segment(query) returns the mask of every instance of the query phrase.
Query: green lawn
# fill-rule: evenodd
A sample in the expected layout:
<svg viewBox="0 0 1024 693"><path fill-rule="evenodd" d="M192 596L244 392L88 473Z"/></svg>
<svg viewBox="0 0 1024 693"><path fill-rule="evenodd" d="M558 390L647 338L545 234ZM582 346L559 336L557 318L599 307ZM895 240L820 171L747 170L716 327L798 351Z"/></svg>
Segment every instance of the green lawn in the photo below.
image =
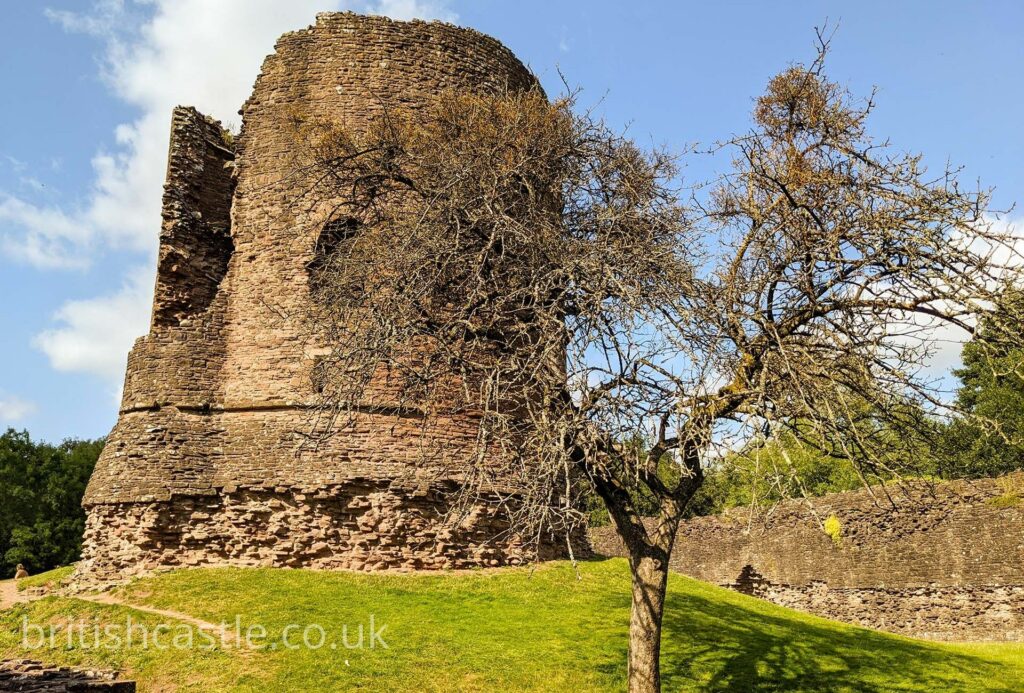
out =
<svg viewBox="0 0 1024 693"><path fill-rule="evenodd" d="M67 566L18 580L16 584L19 591L23 591L36 588L52 588L59 587L61 582L67 578L70 578L74 570L74 566Z"/></svg>
<svg viewBox="0 0 1024 693"><path fill-rule="evenodd" d="M527 569L431 575L371 575L271 569L215 569L180 571L137 582L120 593L127 601L190 614L211 622L233 622L237 614L244 627L259 623L268 629L267 644L256 650L227 649L178 651L134 648L100 652L80 645L24 653L19 646L21 620L58 626L85 618L96 624L123 623L128 614L151 627L162 619L117 607L52 597L0 613L0 656L27 656L74 664L86 663L130 670L145 690L290 690L313 691L357 690L474 691L515 690L621 690L624 682L629 573L622 559L582 563L579 580L568 564L548 564L531 573ZM812 617L675 575L669 587L663 665L666 691L1024 691L1024 645L940 645L872 632ZM276 647L287 624L320 624L338 648L286 650ZM349 624L349 644L356 642L355 626L371 616L386 628L382 635L389 648L347 650L341 644L342 625Z"/></svg>

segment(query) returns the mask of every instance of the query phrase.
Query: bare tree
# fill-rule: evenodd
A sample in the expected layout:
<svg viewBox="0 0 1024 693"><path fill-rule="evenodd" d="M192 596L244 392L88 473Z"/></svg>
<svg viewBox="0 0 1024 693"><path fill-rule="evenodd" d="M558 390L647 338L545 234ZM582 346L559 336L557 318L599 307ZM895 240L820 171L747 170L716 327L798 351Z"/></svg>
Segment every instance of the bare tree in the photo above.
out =
<svg viewBox="0 0 1024 693"><path fill-rule="evenodd" d="M366 387L386 373L391 393L437 417L462 408L479 412L478 469L463 490L482 489L498 478L515 478L521 491L507 501L507 512L523 533L572 528L584 519L577 498L589 488L601 498L628 550L633 585L629 656L630 691L659 691L660 640L669 562L680 519L709 465L727 449L756 449L780 431L869 471L879 465L896 472L904 436L877 435L884 425L913 429L910 412L945 404L921 373L936 323L953 323L968 331L1018 264L1009 239L986 221L987 192L960 189L954 169L929 177L919 157L897 154L864 131L872 101L858 102L823 75L821 57L809 66L794 66L775 77L755 104L753 130L722 145L734 154L731 172L683 204L674 157L662 151L645 151L566 99L551 103L537 92L491 95L443 94L418 114L388 113L366 131L352 132L334 123L295 118L305 165L318 173L313 193L338 202L327 214L339 230L315 270L310 322L317 341L328 346L318 374L323 399L318 428L330 431L345 413L374 399ZM657 516L645 519L637 508L639 494L656 504Z"/></svg>

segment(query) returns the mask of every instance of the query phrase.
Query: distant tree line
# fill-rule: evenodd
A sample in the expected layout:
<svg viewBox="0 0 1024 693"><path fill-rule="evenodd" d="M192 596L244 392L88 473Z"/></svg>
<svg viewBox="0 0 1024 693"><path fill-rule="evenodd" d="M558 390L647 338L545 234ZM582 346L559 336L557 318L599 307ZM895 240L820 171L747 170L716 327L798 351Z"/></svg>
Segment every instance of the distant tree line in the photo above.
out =
<svg viewBox="0 0 1024 693"><path fill-rule="evenodd" d="M12 577L18 563L23 564L32 574L75 562L80 556L85 517L81 503L87 483L104 444L104 440L68 440L56 445L31 439L27 431L8 429L0 438L0 578Z"/></svg>
<svg viewBox="0 0 1024 693"><path fill-rule="evenodd" d="M1024 307L1024 287L1005 292L1001 309L987 314L982 320L975 339L965 345L962 354L962 366L954 372L962 383L956 396L959 407L971 416L956 419L942 431L942 455L937 456L937 474L947 478L990 476L1024 468L1024 325L1014 317L1014 312Z"/></svg>
<svg viewBox="0 0 1024 693"><path fill-rule="evenodd" d="M1024 290L1012 287L1003 297L1004 305L982 318L976 334L962 349L962 366L952 372L960 380L955 399L959 415L948 421L937 421L920 411L910 412L901 420L923 433L913 461L891 466L914 476L946 480L995 476L1024 469L1024 325L1011 317L1024 306ZM859 488L866 482L888 482L892 476L873 468L871 478L865 478L856 459L843 459L815 452L784 435L759 448L757 460L739 451L708 472L706 481L688 509L690 516L713 514L728 508L804 495L813 496ZM902 435L889 421L884 435Z"/></svg>
<svg viewBox="0 0 1024 693"><path fill-rule="evenodd" d="M1011 287L1003 297L1005 308L984 315L974 337L962 347L961 367L953 371L959 382L954 400L958 414L944 422L909 406L902 416L880 421L871 417L868 405L863 406L860 419L850 423L866 435L885 437L903 436L914 442L911 450L901 449L898 455L914 459L892 459L887 472L884 463L864 467L856 456L836 456L807 445L807 434L798 441L794 433L784 432L773 436L771 440L726 455L705 470L705 480L685 511L688 517L716 514L733 507L772 504L784 499L854 490L868 483L889 483L899 476L944 480L992 477L1024 469L1024 325L1010 317L1024 307L1024 290ZM597 497L588 498L592 524L608 524L608 514ZM638 495L635 502L644 514L655 515L655 501ZM644 449L644 437L638 436L626 445Z"/></svg>

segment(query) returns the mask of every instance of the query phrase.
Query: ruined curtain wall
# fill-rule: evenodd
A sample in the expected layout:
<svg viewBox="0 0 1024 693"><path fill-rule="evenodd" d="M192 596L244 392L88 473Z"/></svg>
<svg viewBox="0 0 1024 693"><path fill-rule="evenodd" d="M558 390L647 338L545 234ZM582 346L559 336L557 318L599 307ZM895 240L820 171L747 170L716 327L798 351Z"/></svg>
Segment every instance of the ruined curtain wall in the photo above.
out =
<svg viewBox="0 0 1024 693"><path fill-rule="evenodd" d="M828 495L809 503L790 501L771 509L764 518L752 520L744 508L717 516L697 518L682 524L672 558L672 568L695 578L744 591L785 606L852 623L908 635L945 640L1024 640L1024 473L993 479L937 484L917 482L903 488L876 489L874 499L865 490ZM623 548L610 526L591 530L596 551L607 555L623 555ZM840 531L832 537L822 529L825 520L834 515Z"/></svg>

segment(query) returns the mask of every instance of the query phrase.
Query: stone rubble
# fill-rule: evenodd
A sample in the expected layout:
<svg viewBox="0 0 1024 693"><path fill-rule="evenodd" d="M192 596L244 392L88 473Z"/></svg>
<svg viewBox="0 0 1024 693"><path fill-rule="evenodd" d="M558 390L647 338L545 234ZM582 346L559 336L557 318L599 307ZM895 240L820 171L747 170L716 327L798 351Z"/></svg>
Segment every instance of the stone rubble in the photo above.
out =
<svg viewBox="0 0 1024 693"><path fill-rule="evenodd" d="M0 660L0 691L26 693L135 693L136 687L135 682L118 680L118 674L105 671L52 666L30 660L21 659L17 660Z"/></svg>

